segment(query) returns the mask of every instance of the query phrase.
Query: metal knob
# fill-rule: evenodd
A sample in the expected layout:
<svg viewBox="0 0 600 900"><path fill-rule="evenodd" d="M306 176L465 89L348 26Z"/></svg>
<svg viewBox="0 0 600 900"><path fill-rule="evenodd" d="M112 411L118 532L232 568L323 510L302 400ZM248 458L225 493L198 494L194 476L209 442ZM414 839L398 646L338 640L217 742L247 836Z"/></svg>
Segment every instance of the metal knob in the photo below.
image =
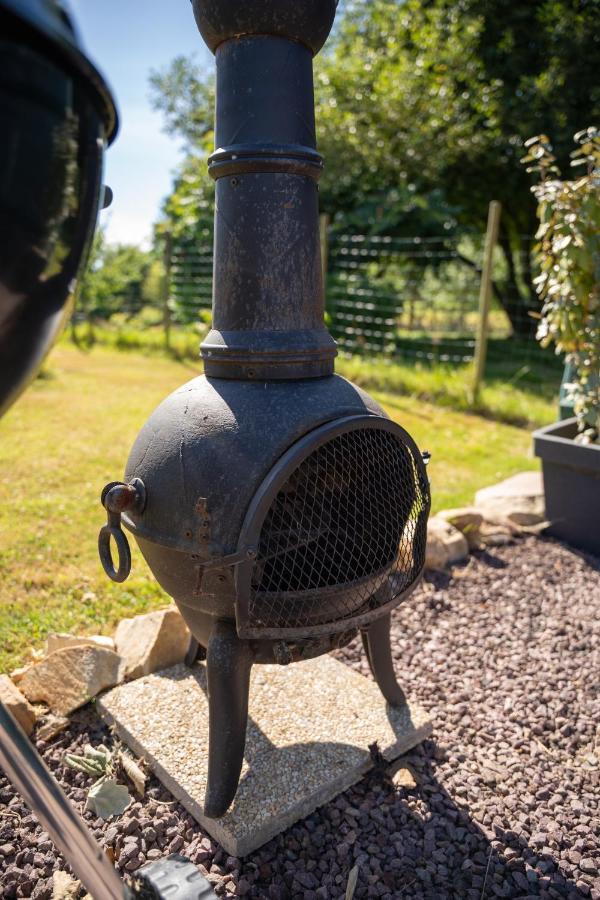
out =
<svg viewBox="0 0 600 900"><path fill-rule="evenodd" d="M101 496L101 502L107 512L107 524L100 529L98 540L98 548L100 560L105 572L111 580L120 583L126 580L130 573L131 567L131 555L129 544L121 526L121 513L128 511L143 512L146 500L146 493L144 483L138 478L134 478L130 483L118 482L111 482L104 487ZM118 565L115 565L111 548L111 537L116 545Z"/></svg>

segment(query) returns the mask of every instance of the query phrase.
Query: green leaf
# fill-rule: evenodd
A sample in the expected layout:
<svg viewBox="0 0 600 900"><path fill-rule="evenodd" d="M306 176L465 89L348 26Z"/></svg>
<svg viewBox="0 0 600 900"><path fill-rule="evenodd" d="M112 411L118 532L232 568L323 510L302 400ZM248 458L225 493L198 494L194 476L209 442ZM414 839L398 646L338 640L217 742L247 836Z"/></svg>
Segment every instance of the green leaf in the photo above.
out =
<svg viewBox="0 0 600 900"><path fill-rule="evenodd" d="M78 771L84 772L85 774L97 777L101 777L105 771L105 766L98 761L89 759L84 756L78 756L70 754L65 754L64 761L66 765Z"/></svg>

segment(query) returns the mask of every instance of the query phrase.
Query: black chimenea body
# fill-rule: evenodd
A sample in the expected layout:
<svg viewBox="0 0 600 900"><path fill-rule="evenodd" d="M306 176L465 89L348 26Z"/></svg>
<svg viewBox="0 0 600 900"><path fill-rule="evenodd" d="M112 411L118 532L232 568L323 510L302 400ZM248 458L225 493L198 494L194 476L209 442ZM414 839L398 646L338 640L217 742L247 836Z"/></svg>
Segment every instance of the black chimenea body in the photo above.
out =
<svg viewBox="0 0 600 900"><path fill-rule="evenodd" d="M102 495L110 520L100 534L100 551L106 570L117 581L129 573L129 552L120 521L132 532L159 583L175 600L197 642L206 649L210 720L209 767L205 814L212 817L223 815L234 797L242 765L247 718L250 669L253 663L288 663L320 655L362 633L371 669L386 699L394 705L405 701L394 675L389 641L390 611L415 587L424 566L429 487L422 458L412 439L367 394L332 372L336 346L324 325L324 305L318 230L318 181L323 162L316 149L311 59L325 42L335 16L335 0L193 0L197 25L217 60L216 150L208 164L216 185L213 327L201 348L205 372L169 396L150 417L133 446L123 483L109 484ZM120 560L115 570L109 548L111 536L117 545Z"/></svg>

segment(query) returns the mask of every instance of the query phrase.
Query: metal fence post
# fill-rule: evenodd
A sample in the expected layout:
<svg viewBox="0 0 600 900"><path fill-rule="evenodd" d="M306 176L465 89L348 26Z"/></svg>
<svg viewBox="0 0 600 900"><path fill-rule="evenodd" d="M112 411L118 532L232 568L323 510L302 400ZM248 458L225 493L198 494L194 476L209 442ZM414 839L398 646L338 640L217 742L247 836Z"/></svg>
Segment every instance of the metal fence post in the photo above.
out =
<svg viewBox="0 0 600 900"><path fill-rule="evenodd" d="M324 213L319 216L320 243L323 285L324 294L326 300L326 287L328 266L329 244L329 230L330 218L329 214Z"/></svg>
<svg viewBox="0 0 600 900"><path fill-rule="evenodd" d="M479 297L479 316L476 343L474 377L472 389L472 403L477 404L481 383L484 376L487 348L489 308L491 303L494 247L497 241L501 207L500 201L491 201L489 205Z"/></svg>
<svg viewBox="0 0 600 900"><path fill-rule="evenodd" d="M162 305L165 346L169 352L171 348L171 312L169 303L170 297L170 293L172 245L172 235L168 231L165 236L163 255L163 261L164 271L162 287Z"/></svg>

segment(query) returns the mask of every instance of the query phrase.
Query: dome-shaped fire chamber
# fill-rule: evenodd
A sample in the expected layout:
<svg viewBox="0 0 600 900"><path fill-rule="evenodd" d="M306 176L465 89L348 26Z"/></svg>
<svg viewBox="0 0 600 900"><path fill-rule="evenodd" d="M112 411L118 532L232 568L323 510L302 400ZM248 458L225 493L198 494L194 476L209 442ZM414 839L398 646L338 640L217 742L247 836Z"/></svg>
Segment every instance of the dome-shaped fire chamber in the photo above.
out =
<svg viewBox="0 0 600 900"><path fill-rule="evenodd" d="M329 378L265 384L199 377L177 390L158 407L141 431L127 462L126 481L143 485L144 501L122 512L124 525L132 532L160 585L175 599L196 638L206 646L213 618L235 619L238 636L259 640L299 640L343 632L364 625L399 602L416 583L424 565L429 492L423 460L409 434L389 419L368 395L337 375ZM264 661L274 659L271 648Z"/></svg>

